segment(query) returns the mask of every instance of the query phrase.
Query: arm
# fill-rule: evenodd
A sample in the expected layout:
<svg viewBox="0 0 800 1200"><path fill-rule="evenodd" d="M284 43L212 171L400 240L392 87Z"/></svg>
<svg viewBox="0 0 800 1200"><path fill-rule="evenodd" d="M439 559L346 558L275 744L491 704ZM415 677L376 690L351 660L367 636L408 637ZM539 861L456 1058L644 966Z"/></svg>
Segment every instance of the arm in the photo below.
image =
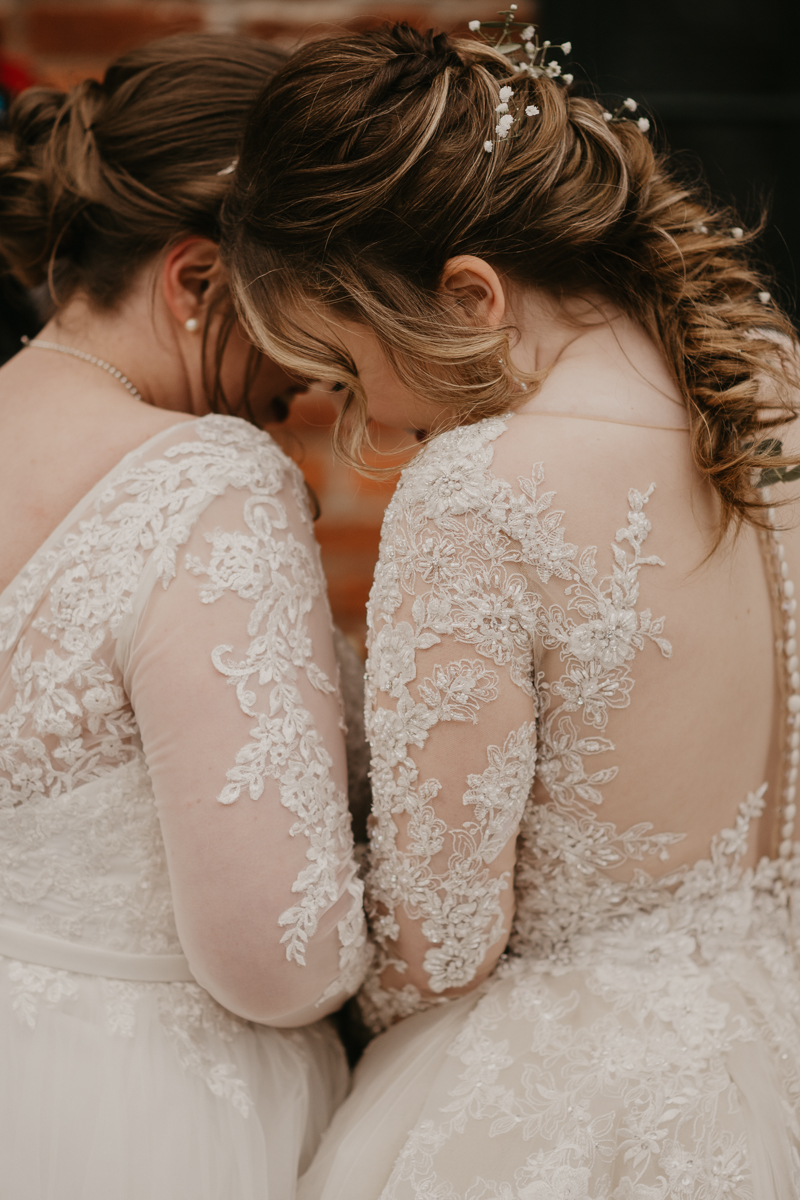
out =
<svg viewBox="0 0 800 1200"><path fill-rule="evenodd" d="M153 784L168 860L179 937L195 977L221 1004L244 1017L274 1025L300 1025L333 1011L359 986L366 964L365 931L346 798L347 771L330 619L324 582L297 472L274 447L262 446L263 470L245 484L223 490L206 508L177 556L175 577L151 589L129 652L125 675Z"/></svg>
<svg viewBox="0 0 800 1200"><path fill-rule="evenodd" d="M379 956L361 999L368 1022L377 1028L430 1004L474 988L490 973L506 944L513 915L513 873L518 826L532 785L535 761L535 709L532 684L533 604L511 543L486 529L487 521L469 513L432 520L425 517L421 505L395 505L387 520L370 611L371 646L367 672L367 723L371 746L374 805L371 833L371 868L367 879L368 909Z"/></svg>

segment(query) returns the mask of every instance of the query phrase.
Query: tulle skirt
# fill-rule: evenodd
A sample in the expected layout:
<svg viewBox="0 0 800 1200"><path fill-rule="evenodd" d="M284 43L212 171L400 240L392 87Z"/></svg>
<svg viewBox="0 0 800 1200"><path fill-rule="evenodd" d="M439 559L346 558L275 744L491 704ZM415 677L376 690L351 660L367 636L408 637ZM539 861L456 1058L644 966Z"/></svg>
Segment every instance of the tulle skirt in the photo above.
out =
<svg viewBox="0 0 800 1200"><path fill-rule="evenodd" d="M224 1011L197 985L188 983L136 984L85 976L0 958L0 1195L8 1200L294 1200L297 1174L309 1163L322 1133L348 1088L348 1072L339 1038L327 1020L300 1030L275 1030L240 1021Z"/></svg>
<svg viewBox="0 0 800 1200"><path fill-rule="evenodd" d="M631 940L595 955L592 967L552 968L546 963L517 959L469 996L401 1021L371 1043L355 1073L352 1090L326 1132L315 1161L300 1182L297 1200L723 1200L793 1200L800 1195L800 986L796 954L783 938L766 939L757 947L720 954L714 966L700 961L692 937Z"/></svg>

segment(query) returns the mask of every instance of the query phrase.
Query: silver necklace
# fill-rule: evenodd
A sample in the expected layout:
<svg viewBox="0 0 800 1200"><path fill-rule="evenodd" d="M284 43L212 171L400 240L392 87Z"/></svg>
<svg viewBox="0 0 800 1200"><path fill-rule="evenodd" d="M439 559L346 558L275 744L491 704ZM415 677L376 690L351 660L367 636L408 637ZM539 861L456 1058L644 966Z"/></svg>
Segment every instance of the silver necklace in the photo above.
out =
<svg viewBox="0 0 800 1200"><path fill-rule="evenodd" d="M135 399L144 402L141 394L135 386L118 368L94 355L60 344L39 339L31 340L26 335L20 339L25 347L65 353L96 366L105 371L120 382L130 393Z"/></svg>

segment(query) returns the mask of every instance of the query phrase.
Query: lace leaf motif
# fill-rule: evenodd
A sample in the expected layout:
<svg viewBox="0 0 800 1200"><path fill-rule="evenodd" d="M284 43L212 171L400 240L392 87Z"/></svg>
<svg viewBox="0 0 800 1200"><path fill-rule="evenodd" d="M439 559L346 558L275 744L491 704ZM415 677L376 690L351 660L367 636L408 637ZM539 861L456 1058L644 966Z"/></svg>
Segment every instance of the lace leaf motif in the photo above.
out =
<svg viewBox="0 0 800 1200"><path fill-rule="evenodd" d="M672 648L663 636L663 621L638 608L640 567L664 564L641 550L651 526L644 510L653 490L628 492L628 523L615 534L610 575L599 579L594 546L581 552L564 538L563 512L551 509L555 492L542 490L544 467L537 463L516 490L491 473L492 443L505 430L509 418L498 418L442 435L407 469L386 514L380 557L369 608L368 727L373 753L372 865L367 879L368 909L380 954L364 992L365 1014L378 1027L427 1004L413 985L394 990L382 987L379 973L390 966L402 974L408 968L394 947L401 929L396 910L417 921L433 947L423 958L431 994L470 983L491 944L503 935L499 896L509 882L486 869L517 831L527 809L538 749L538 773L556 808L552 853L572 855L584 846L606 866L656 850L662 853L676 835L653 835L642 825L617 837L615 827L596 822L584 805L597 806L617 767L587 771L585 758L614 749L603 735L611 709L627 707L633 685L630 663L649 640L668 658ZM535 700L537 721L509 734L504 747L486 746L488 766L480 775L469 775L463 798L473 817L459 828L448 827L435 812L441 785L437 778L422 780L409 748L427 748L439 721L469 721L479 726L481 709L509 695L509 682ZM468 644L478 656L437 663L412 694L418 652L447 641ZM535 645L558 652L565 670L553 681L534 671ZM564 584L565 603L547 605L532 579L546 585L555 577ZM433 872L430 861L449 847L446 869ZM404 815L404 850L397 848L398 815ZM525 940L518 911L514 941ZM572 804L581 810L572 818L562 810ZM401 619L406 611L410 596L412 622Z"/></svg>
<svg viewBox="0 0 800 1200"><path fill-rule="evenodd" d="M331 777L332 759L296 686L302 671L312 687L324 694L336 693L336 686L313 661L313 642L306 622L315 604L325 601L325 583L315 546L302 543L290 532L286 510L277 493L285 486L284 475L276 473L244 501L243 516L248 532L217 529L204 535L211 551L207 562L187 554L186 569L206 580L199 597L209 605L229 591L252 605L246 630L251 640L245 657L235 658L233 647L222 643L212 651L212 663L235 689L241 711L254 719L249 742L239 750L217 801L225 805L237 802L244 789L254 801L262 795L267 777L277 780L282 805L296 816L289 835L308 839L307 862L292 887L301 898L279 916L287 958L304 965L306 949L317 928L320 915L339 899L341 874L351 860L353 844L346 796ZM363 886L357 879L347 885L351 896L350 912L340 926L340 977L337 988L352 990L358 983L366 947L363 931L358 935ZM251 681L268 690L264 712ZM301 513L305 513L305 501L296 496Z"/></svg>

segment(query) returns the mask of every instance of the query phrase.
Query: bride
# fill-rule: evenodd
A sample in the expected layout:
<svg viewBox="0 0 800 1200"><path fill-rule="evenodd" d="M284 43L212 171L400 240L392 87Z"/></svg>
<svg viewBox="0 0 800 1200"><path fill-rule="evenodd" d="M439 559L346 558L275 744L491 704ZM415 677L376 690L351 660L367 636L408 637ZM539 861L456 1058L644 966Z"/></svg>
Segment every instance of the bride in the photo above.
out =
<svg viewBox="0 0 800 1200"><path fill-rule="evenodd" d="M48 279L57 307L39 337L0 370L0 505L7 515L0 550L0 1154L3 1194L18 1200L287 1200L348 1084L342 1047L325 1017L360 986L367 946L346 801L346 764L329 609L302 478L271 438L231 412L266 421L292 385L284 371L252 349L235 320L218 254L219 218L248 106L282 59L264 45L230 37L189 36L163 41L119 59L99 84L90 80L67 94L35 88L18 100L0 150L0 256L29 286Z"/></svg>
<svg viewBox="0 0 800 1200"><path fill-rule="evenodd" d="M305 1200L709 1200L724 1197L782 1200L800 1194L800 965L792 916L800 874L795 828L800 722L795 580L800 578L800 532L784 477L797 462L792 331L749 264L749 234L674 179L631 100L612 112L573 91L561 55L508 15L500 34L457 40L397 27L303 49L268 84L248 124L222 244L241 307L260 346L286 366L342 383L347 392L338 436L344 453L357 461L368 415L431 435L389 503L371 600L367 700L374 799L366 899L379 955L361 996L366 1018L378 1032L299 1192Z"/></svg>

